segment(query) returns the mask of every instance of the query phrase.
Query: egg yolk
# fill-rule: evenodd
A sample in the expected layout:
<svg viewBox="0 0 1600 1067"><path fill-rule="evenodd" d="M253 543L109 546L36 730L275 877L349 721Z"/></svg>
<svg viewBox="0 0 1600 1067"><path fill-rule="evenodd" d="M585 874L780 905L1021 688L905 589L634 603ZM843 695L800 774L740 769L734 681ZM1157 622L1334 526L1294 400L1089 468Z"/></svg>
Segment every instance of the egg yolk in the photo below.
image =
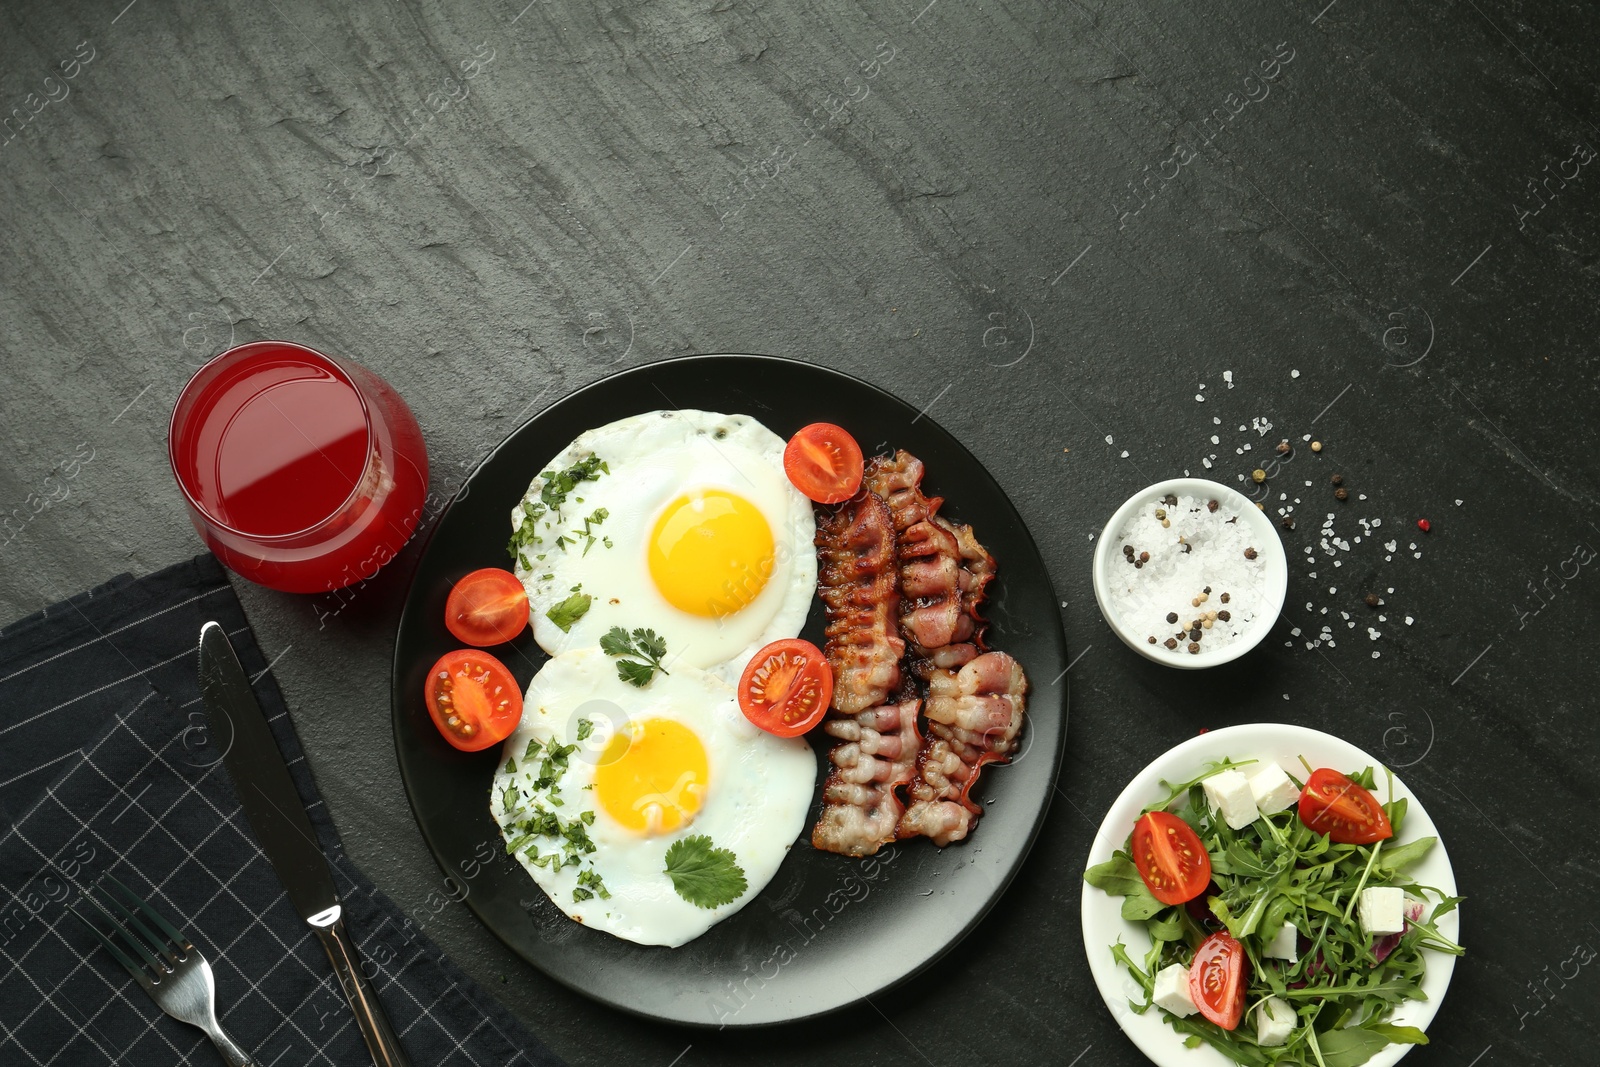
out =
<svg viewBox="0 0 1600 1067"><path fill-rule="evenodd" d="M672 831L689 822L701 808L708 782L708 763L704 747L693 731L676 721L656 718L630 722L610 739L596 765L593 792L606 813L625 828L640 834L658 834Z"/></svg>
<svg viewBox="0 0 1600 1067"><path fill-rule="evenodd" d="M658 590L671 605L689 614L718 618L738 612L758 597L774 569L774 541L771 528L761 510L744 498L721 489L687 493L668 504L655 523L648 550L648 568Z"/></svg>

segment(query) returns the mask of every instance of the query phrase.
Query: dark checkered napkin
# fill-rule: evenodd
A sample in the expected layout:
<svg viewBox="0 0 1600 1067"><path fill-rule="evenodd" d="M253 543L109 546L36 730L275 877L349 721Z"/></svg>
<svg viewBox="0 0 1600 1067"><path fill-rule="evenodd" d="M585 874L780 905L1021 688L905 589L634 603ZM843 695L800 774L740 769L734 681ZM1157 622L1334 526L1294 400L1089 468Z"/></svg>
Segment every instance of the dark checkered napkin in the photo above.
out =
<svg viewBox="0 0 1600 1067"><path fill-rule="evenodd" d="M198 629L207 618L222 622L255 686L333 869L348 923L384 1005L417 1067L559 1065L542 1043L452 965L343 855L294 733L286 708L227 581L207 555L138 581L122 578L0 631L0 803L7 817L0 853L0 1065L220 1064L204 1034L166 1017L65 909L98 874L109 871L184 929L213 965L223 1026L264 1065L349 1067L371 1061L321 947L292 909L245 821L230 780L205 735L196 674Z"/></svg>

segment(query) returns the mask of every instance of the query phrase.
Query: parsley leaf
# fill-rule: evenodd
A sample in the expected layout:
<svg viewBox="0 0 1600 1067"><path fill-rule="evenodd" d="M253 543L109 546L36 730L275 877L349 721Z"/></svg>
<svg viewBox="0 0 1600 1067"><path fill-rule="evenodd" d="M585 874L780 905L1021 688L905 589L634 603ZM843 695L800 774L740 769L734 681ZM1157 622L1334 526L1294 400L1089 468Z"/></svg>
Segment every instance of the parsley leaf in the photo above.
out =
<svg viewBox="0 0 1600 1067"><path fill-rule="evenodd" d="M670 674L660 662L666 653L666 641L650 629L636 629L630 634L621 626L614 626L600 639L600 647L607 655L620 658L617 667L620 680L636 687L644 687L658 670L664 675Z"/></svg>
<svg viewBox="0 0 1600 1067"><path fill-rule="evenodd" d="M592 735L594 725L591 719L585 718L578 719L576 734L577 740L581 741L585 740Z"/></svg>
<svg viewBox="0 0 1600 1067"><path fill-rule="evenodd" d="M715 847L707 835L697 835L676 841L667 851L665 872L671 879L678 895L697 907L712 909L735 901L745 893L748 887L744 872L730 850Z"/></svg>
<svg viewBox="0 0 1600 1067"><path fill-rule="evenodd" d="M546 612L546 617L564 632L570 632L572 626L588 612L593 599L590 595L582 593L573 593Z"/></svg>
<svg viewBox="0 0 1600 1067"><path fill-rule="evenodd" d="M597 480L601 475L610 473L607 464L597 456L591 455L565 470L543 472L540 477L543 482L540 495L541 502L549 509L556 512L559 519L560 510L567 497L580 482L587 480Z"/></svg>

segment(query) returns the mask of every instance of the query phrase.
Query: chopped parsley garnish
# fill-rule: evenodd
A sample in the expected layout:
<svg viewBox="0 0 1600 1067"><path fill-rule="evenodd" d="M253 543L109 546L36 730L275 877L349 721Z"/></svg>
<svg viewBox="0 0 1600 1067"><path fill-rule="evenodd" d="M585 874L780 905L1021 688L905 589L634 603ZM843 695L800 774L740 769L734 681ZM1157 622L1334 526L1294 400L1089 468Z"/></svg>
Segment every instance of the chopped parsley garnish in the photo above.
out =
<svg viewBox="0 0 1600 1067"><path fill-rule="evenodd" d="M574 890L574 900L589 899L590 896L597 895L602 899L610 899L611 895L605 886L602 877L592 867L579 872L577 879L579 888ZM586 893L581 898L578 893Z"/></svg>
<svg viewBox="0 0 1600 1067"><path fill-rule="evenodd" d="M524 762L532 761L542 746L540 741L536 738L530 738L524 754Z"/></svg>
<svg viewBox="0 0 1600 1067"><path fill-rule="evenodd" d="M566 498L579 483L586 480L597 480L600 475L610 473L607 464L597 456L591 455L565 470L558 472L545 472L540 475L543 482L540 495L541 502L550 510L556 512L558 517Z"/></svg>
<svg viewBox="0 0 1600 1067"><path fill-rule="evenodd" d="M575 592L546 611L546 617L563 632L570 632L572 626L588 612L593 599L590 595L579 592Z"/></svg>
<svg viewBox="0 0 1600 1067"><path fill-rule="evenodd" d="M697 907L711 909L733 902L745 893L748 887L745 875L731 851L715 847L707 835L697 835L676 841L667 851L665 872L670 878L678 895Z"/></svg>
<svg viewBox="0 0 1600 1067"><path fill-rule="evenodd" d="M519 563L523 570L532 570L532 565L523 551L543 541L537 534L537 521L544 513L543 504L524 504L524 518L513 534L507 545L507 551L515 563ZM542 559L542 555L536 558Z"/></svg>
<svg viewBox="0 0 1600 1067"><path fill-rule="evenodd" d="M591 719L583 718L577 722L576 736L579 741L585 740L592 735L594 725Z"/></svg>
<svg viewBox="0 0 1600 1067"><path fill-rule="evenodd" d="M666 653L666 642L651 629L634 629L631 635L618 625L610 629L600 640L600 648L609 656L620 657L617 666L618 675L621 680L636 687L645 687L658 669L663 675L669 674L660 661Z"/></svg>
<svg viewBox="0 0 1600 1067"><path fill-rule="evenodd" d="M514 758L508 758L503 771L507 774L511 774L515 773L517 768Z"/></svg>

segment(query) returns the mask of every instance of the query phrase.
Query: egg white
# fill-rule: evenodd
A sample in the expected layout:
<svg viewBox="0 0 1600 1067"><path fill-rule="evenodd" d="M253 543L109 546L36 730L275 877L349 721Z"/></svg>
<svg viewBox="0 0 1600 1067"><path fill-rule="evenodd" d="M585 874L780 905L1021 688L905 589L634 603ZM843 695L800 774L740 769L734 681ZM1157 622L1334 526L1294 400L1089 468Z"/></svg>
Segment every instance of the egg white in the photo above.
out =
<svg viewBox="0 0 1600 1067"><path fill-rule="evenodd" d="M711 674L681 665L639 689L618 679L615 660L596 649L580 649L551 658L530 683L519 728L507 741L491 790L491 812L509 843L525 837L519 823L540 806L563 822L586 819L582 812L594 812L585 832L595 848L576 866L537 866L530 857L562 849L561 837L539 835L525 845L517 858L553 903L577 922L641 944L680 946L740 909L767 885L806 824L817 767L815 755L804 738L782 739L758 730L742 714L732 687ZM700 739L707 756L707 784L700 808L689 822L669 832L649 836L627 829L610 817L590 786L609 739L629 722L666 718L688 727ZM704 834L718 847L732 851L749 885L738 899L710 910L680 898L664 868L667 848L682 838ZM546 788L534 785L545 769L538 755L554 744L577 746ZM583 871L599 876L610 897L574 898ZM526 759L530 741L538 741L535 758Z"/></svg>
<svg viewBox="0 0 1600 1067"><path fill-rule="evenodd" d="M687 409L651 411L584 432L548 463L510 514L514 532L532 512L539 543L523 546L512 566L528 593L535 639L551 655L594 645L612 627L653 629L667 641L669 662L707 669L734 683L753 654L771 641L797 636L809 610L816 584L815 523L810 502L790 483L783 469L784 440L750 416ZM774 545L771 574L759 593L743 609L717 617L692 614L672 605L658 590L648 568L648 547L658 515L677 498L698 490L722 490L747 499L769 523ZM608 472L576 484L558 514L539 504L546 473L568 470L591 455L605 461ZM587 612L564 632L549 614L576 591L591 598ZM584 524L600 508L607 514L602 522Z"/></svg>

